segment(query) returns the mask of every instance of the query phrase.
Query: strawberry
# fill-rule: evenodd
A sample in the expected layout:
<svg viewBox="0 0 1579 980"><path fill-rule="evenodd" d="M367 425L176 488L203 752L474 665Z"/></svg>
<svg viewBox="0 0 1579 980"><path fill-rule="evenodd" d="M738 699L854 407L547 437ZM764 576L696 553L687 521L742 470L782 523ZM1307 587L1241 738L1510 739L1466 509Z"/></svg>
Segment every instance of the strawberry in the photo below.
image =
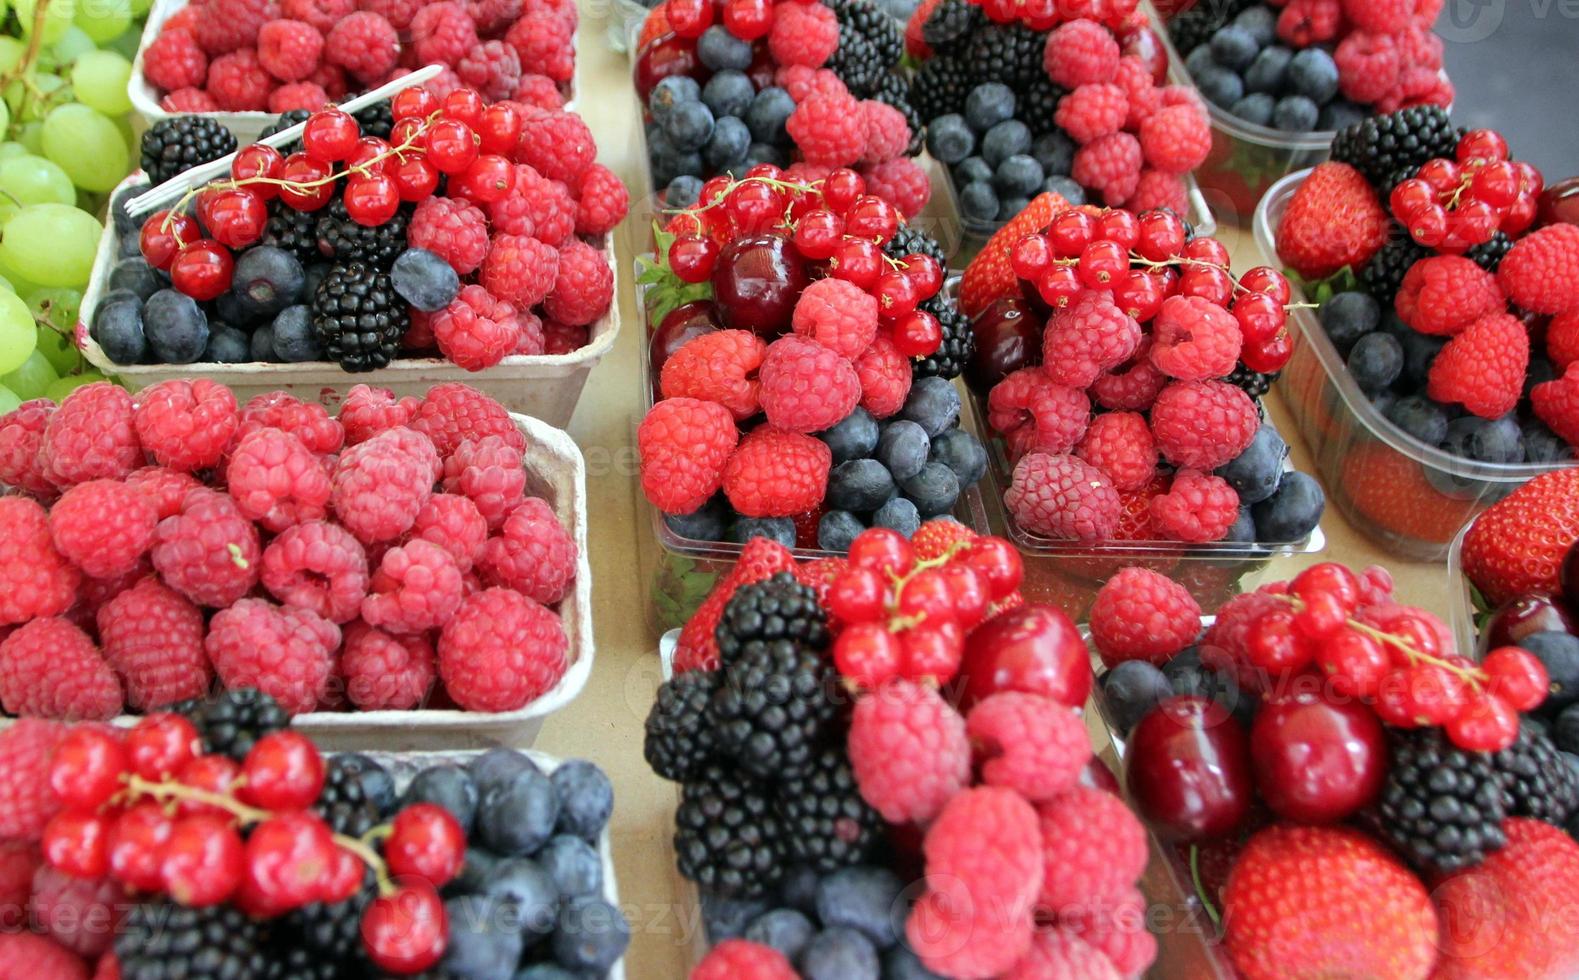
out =
<svg viewBox="0 0 1579 980"><path fill-rule="evenodd" d="M818 602L826 608L827 594L834 580L850 566L845 558L824 558L800 564L794 570L795 577L800 583L813 589L817 595Z"/></svg>
<svg viewBox="0 0 1579 980"><path fill-rule="evenodd" d="M1564 556L1579 535L1579 469L1565 469L1541 474L1480 514L1464 538L1460 560L1464 573L1494 607L1522 593L1555 594L1559 588L1559 570Z"/></svg>
<svg viewBox="0 0 1579 980"><path fill-rule="evenodd" d="M1436 958L1437 918L1424 885L1379 843L1360 832L1342 828L1278 825L1258 833L1249 841L1230 874L1224 893L1225 944L1234 964L1246 980L1299 977L1355 977L1426 980Z"/></svg>
<svg viewBox="0 0 1579 980"><path fill-rule="evenodd" d="M1560 829L1534 819L1510 818L1502 824L1508 845L1477 866L1454 874L1440 882L1432 892L1442 919L1441 957L1435 980L1465 980L1489 978L1569 978L1579 973L1579 920L1572 915L1570 904L1579 884L1579 846Z"/></svg>
<svg viewBox="0 0 1579 980"><path fill-rule="evenodd" d="M906 52L921 62L932 56L932 50L925 40L923 33L924 26L935 10L940 4L942 0L921 0L908 20L904 32Z"/></svg>
<svg viewBox="0 0 1579 980"><path fill-rule="evenodd" d="M956 520L936 519L925 522L911 538L912 549L919 560L929 560L941 556L958 542L969 541L976 537L975 533Z"/></svg>
<svg viewBox="0 0 1579 980"><path fill-rule="evenodd" d="M1532 407L1535 414L1559 436L1575 447L1579 449L1579 360L1570 363L1561 377L1535 386L1531 394Z"/></svg>
<svg viewBox="0 0 1579 980"><path fill-rule="evenodd" d="M1448 342L1429 368L1427 394L1434 400L1445 403L1460 403L1473 414L1488 419L1499 418L1515 409L1521 397L1530 354L1529 336L1521 321L1508 313L1493 313L1476 320Z"/></svg>
<svg viewBox="0 0 1579 980"><path fill-rule="evenodd" d="M1070 206L1062 196L1052 192L1044 192L1038 196L1017 215L995 232L965 269L960 288L959 307L967 316L974 316L995 300L1018 290L1017 279L1010 263L1010 254L1014 245L1027 235L1043 230L1057 214Z"/></svg>
<svg viewBox="0 0 1579 980"><path fill-rule="evenodd" d="M762 536L748 541L734 567L717 585L682 628L674 656L674 671L681 672L697 669L710 670L717 668L719 661L715 632L725 608L739 586L762 581L781 571L793 571L796 566L792 552L777 542Z"/></svg>
<svg viewBox="0 0 1579 980"><path fill-rule="evenodd" d="M1330 162L1317 165L1298 187L1275 233L1278 256L1306 279L1323 279L1347 266L1362 267L1386 242L1390 219L1377 194L1359 171L1346 164Z"/></svg>

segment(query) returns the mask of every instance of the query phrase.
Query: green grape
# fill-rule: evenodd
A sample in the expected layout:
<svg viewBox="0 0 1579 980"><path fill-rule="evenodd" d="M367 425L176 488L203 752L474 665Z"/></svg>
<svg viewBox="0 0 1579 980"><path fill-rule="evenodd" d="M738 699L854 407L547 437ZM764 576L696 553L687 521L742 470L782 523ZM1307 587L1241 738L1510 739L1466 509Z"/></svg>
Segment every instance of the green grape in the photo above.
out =
<svg viewBox="0 0 1579 980"><path fill-rule="evenodd" d="M116 117L131 112L132 104L127 94L127 87L132 71L132 63L115 52L94 50L86 53L77 59L70 76L75 95L81 103L108 116Z"/></svg>
<svg viewBox="0 0 1579 980"><path fill-rule="evenodd" d="M106 116L82 104L65 104L52 109L44 122L42 138L45 155L63 168L77 186L87 190L105 192L112 190L131 169L130 154L125 140L114 123Z"/></svg>
<svg viewBox="0 0 1579 980"><path fill-rule="evenodd" d="M66 80L56 75L35 71L31 76L31 84L44 98L39 98L20 81L13 82L5 91L5 102L18 121L30 121L42 119L49 110L49 105L55 94L67 84Z"/></svg>
<svg viewBox="0 0 1579 980"><path fill-rule="evenodd" d="M15 410L24 399L16 393L12 391L7 387L0 385L0 416Z"/></svg>
<svg viewBox="0 0 1579 980"><path fill-rule="evenodd" d="M79 26L74 25L69 27L62 38L51 46L50 51L58 67L70 65L76 61L84 54L97 48L94 38Z"/></svg>
<svg viewBox="0 0 1579 980"><path fill-rule="evenodd" d="M37 329L27 305L21 298L12 293L0 293L0 375L7 374L23 366L34 351L37 341Z"/></svg>
<svg viewBox="0 0 1579 980"><path fill-rule="evenodd" d="M92 215L67 204L41 203L26 206L6 224L0 238L0 254L6 265L25 277L42 285L81 288L88 282L96 249L103 230L99 221Z"/></svg>
<svg viewBox="0 0 1579 980"><path fill-rule="evenodd" d="M38 120L19 120L13 132L17 139L28 152L39 155L43 155L43 123Z"/></svg>
<svg viewBox="0 0 1579 980"><path fill-rule="evenodd" d="M131 25L132 13L130 0L78 0L74 18L75 25L85 32L92 40L101 45L112 40L127 29Z"/></svg>
<svg viewBox="0 0 1579 980"><path fill-rule="evenodd" d="M113 50L130 60L134 60L141 42L142 24L138 22L133 24L133 26L102 46L108 50Z"/></svg>
<svg viewBox="0 0 1579 980"><path fill-rule="evenodd" d="M5 141L0 143L0 161L6 160L16 156L27 154L28 152L27 148L20 143L15 141Z"/></svg>
<svg viewBox="0 0 1579 980"><path fill-rule="evenodd" d="M25 400L42 397L49 384L53 383L60 375L41 351L34 349L22 366L8 374L0 375L0 383L14 392Z"/></svg>
<svg viewBox="0 0 1579 980"><path fill-rule="evenodd" d="M36 319L50 322L69 336L74 329L80 310L82 291L77 289L53 287L39 287L23 295Z"/></svg>
<svg viewBox="0 0 1579 980"><path fill-rule="evenodd" d="M8 36L0 36L0 72L9 72L21 61L27 49L26 43L16 38Z"/></svg>
<svg viewBox="0 0 1579 980"><path fill-rule="evenodd" d="M68 0L50 0L44 15L42 37L45 44L52 44L60 40L72 24L75 4ZM30 36L33 32L38 0L14 0L14 5L24 38Z"/></svg>
<svg viewBox="0 0 1579 980"><path fill-rule="evenodd" d="M19 205L47 203L73 204L76 200L75 188L64 170L50 160L29 154L0 160L0 191Z"/></svg>
<svg viewBox="0 0 1579 980"><path fill-rule="evenodd" d="M56 372L62 376L66 375L82 366L83 359L69 336L47 328L38 331L37 347Z"/></svg>
<svg viewBox="0 0 1579 980"><path fill-rule="evenodd" d="M88 370L80 374L63 376L49 386L44 396L58 402L63 401L67 395L77 388L91 383L107 380L100 372Z"/></svg>
<svg viewBox="0 0 1579 980"><path fill-rule="evenodd" d="M151 8L153 0L132 0L131 8L134 16L140 17L148 13Z"/></svg>

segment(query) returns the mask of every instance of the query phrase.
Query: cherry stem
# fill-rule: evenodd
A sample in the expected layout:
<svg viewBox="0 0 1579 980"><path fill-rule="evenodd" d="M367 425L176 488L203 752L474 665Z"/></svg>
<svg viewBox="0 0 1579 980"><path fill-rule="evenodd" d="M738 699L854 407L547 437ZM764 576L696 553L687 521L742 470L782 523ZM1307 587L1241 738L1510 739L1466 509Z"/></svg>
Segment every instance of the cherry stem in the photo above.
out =
<svg viewBox="0 0 1579 980"><path fill-rule="evenodd" d="M1391 646L1403 653L1412 665L1422 663L1438 667L1445 670L1478 689L1490 678L1479 668L1458 666L1440 657L1421 651L1404 638L1384 631L1350 617L1345 617L1345 624L1350 628L1382 644ZM1290 594L1277 594L1276 598L1290 605L1297 613L1307 608L1306 603L1298 597Z"/></svg>
<svg viewBox="0 0 1579 980"><path fill-rule="evenodd" d="M1189 865L1193 884L1196 894L1213 925L1221 928L1221 916L1208 894L1200 874L1199 861L1200 850L1198 846L1192 845L1190 849Z"/></svg>

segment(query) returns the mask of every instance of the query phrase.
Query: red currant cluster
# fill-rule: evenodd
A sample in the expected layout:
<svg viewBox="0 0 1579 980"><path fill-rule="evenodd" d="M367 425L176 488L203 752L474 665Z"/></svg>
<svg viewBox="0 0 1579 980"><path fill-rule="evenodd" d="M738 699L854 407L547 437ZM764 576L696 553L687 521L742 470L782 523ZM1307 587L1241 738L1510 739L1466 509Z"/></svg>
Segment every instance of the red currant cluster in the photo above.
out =
<svg viewBox="0 0 1579 980"><path fill-rule="evenodd" d="M377 966L395 973L413 973L433 965L445 951L448 927L438 890L457 874L464 860L465 835L458 821L445 809L424 802L404 808L391 822L358 838L337 834L311 809L324 787L325 765L317 749L305 736L286 730L262 737L239 765L227 756L200 753L198 732L188 719L174 714L148 714L122 737L109 728L83 725L65 736L51 758L47 779L64 807L44 829L44 860L69 875L92 880L110 876L132 891L166 894L181 906L204 907L230 902L253 918L273 917L308 904L344 902L361 889L366 867L374 870L380 893L364 912L361 925L366 952ZM371 842L383 839L382 858Z"/></svg>
<svg viewBox="0 0 1579 980"><path fill-rule="evenodd" d="M1544 184L1542 174L1530 163L1510 160L1506 140L1494 130L1482 129L1468 131L1458 142L1454 160L1435 158L1421 165L1415 175L1396 184L1388 200L1393 214L1404 223L1415 243L1448 254L1458 254L1490 240L1498 230L1513 238L1529 228L1537 216L1539 200Z"/></svg>
<svg viewBox="0 0 1579 980"><path fill-rule="evenodd" d="M796 250L809 262L822 264L825 275L850 282L878 299L879 319L900 353L915 359L935 354L943 341L943 329L934 314L917 308L941 290L945 272L936 259L920 253L893 258L883 248L897 235L902 223L900 212L887 200L867 192L865 179L854 171L843 167L814 182L795 181L773 164L757 164L738 182L723 174L704 182L696 205L673 216L664 229L678 236L669 249L669 265L684 283L708 281L724 246L738 238L785 228Z"/></svg>
<svg viewBox="0 0 1579 980"><path fill-rule="evenodd" d="M719 5L710 0L674 0L663 5L670 29L681 38L698 39L715 21L715 16L729 34L742 40L753 41L766 37L774 22L774 3L769 0L729 0Z"/></svg>

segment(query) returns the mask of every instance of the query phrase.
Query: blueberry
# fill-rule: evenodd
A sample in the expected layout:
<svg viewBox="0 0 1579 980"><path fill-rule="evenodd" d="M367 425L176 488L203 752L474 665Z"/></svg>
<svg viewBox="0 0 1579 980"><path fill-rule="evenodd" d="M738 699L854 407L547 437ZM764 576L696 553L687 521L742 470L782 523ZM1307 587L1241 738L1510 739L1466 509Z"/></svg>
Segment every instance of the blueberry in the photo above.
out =
<svg viewBox="0 0 1579 980"><path fill-rule="evenodd" d="M696 47L697 56L705 66L715 71L730 69L743 71L750 67L753 56L751 43L735 37L721 24L714 24L706 29L698 40Z"/></svg>
<svg viewBox="0 0 1579 980"><path fill-rule="evenodd" d="M125 290L134 293L140 301L145 301L157 291L166 286L166 280L144 258L139 255L122 259L115 263L109 279L109 289L114 290Z"/></svg>
<svg viewBox="0 0 1579 980"><path fill-rule="evenodd" d="M471 775L465 770L455 765L441 764L425 769L414 777L402 797L402 807L420 802L432 803L449 811L468 835L472 832L478 805L478 788Z"/></svg>
<svg viewBox="0 0 1579 980"><path fill-rule="evenodd" d="M875 451L876 460L897 480L905 480L918 474L930 457L930 440L926 430L917 422L901 419L889 423L884 427Z"/></svg>
<svg viewBox="0 0 1579 980"><path fill-rule="evenodd" d="M180 364L191 363L200 358L207 344L209 330L206 315L194 299L173 289L162 289L151 296L144 305L142 313L142 328L156 360L163 363Z"/></svg>
<svg viewBox="0 0 1579 980"><path fill-rule="evenodd" d="M110 210L115 228L119 235L136 238L140 227L137 219L132 216L126 208L131 200L149 189L150 185L147 180L138 180L132 184L118 190L113 194Z"/></svg>
<svg viewBox="0 0 1579 980"><path fill-rule="evenodd" d="M449 928L449 941L439 967L448 975L476 980L511 980L523 950L523 937L520 931L509 927L494 900L484 895L463 895L444 902Z"/></svg>
<svg viewBox="0 0 1579 980"><path fill-rule="evenodd" d="M1338 93L1339 73L1331 54L1319 47L1308 47L1297 52L1289 63L1287 80L1292 92L1308 99L1318 107L1330 101Z"/></svg>
<svg viewBox="0 0 1579 980"><path fill-rule="evenodd" d="M1251 508L1247 505L1240 508L1234 524L1230 526L1222 541L1228 544L1243 544L1250 545L1256 543L1256 531Z"/></svg>
<svg viewBox="0 0 1579 980"><path fill-rule="evenodd" d="M1000 209L997 195L990 183L983 181L973 181L964 186L959 195L960 210L966 217L980 221L992 221L997 219Z"/></svg>
<svg viewBox="0 0 1579 980"><path fill-rule="evenodd" d="M776 86L768 86L757 92L745 117L754 141L777 145L786 144L789 139L785 125L790 115L795 110L795 103L786 90Z"/></svg>
<svg viewBox="0 0 1579 980"><path fill-rule="evenodd" d="M271 316L302 299L305 282L305 271L295 255L277 247L260 245L243 252L235 261L231 288L237 295L245 312L260 317Z"/></svg>
<svg viewBox="0 0 1579 980"><path fill-rule="evenodd" d="M1042 165L1044 172L1049 175L1069 175L1076 146L1072 138L1060 129L1036 138L1032 144L1030 153Z"/></svg>
<svg viewBox="0 0 1579 980"><path fill-rule="evenodd" d="M1012 218L1029 206L1030 202L1029 198L1023 194L1012 197L1005 197L1000 199L998 212L996 217L998 221L1006 221Z"/></svg>
<svg viewBox="0 0 1579 980"><path fill-rule="evenodd" d="M760 163L766 163L781 167L788 166L790 161L787 154L780 146L759 142L753 142L749 147L746 157L742 164L743 170Z"/></svg>
<svg viewBox="0 0 1579 980"><path fill-rule="evenodd" d="M831 428L817 434L818 438L830 447L834 464L871 456L879 443L879 425L866 409L857 407L843 420Z"/></svg>
<svg viewBox="0 0 1579 980"><path fill-rule="evenodd" d="M559 809L558 795L549 778L535 769L520 771L502 783L491 787L481 786L480 804L477 819L477 827L482 842L491 850L503 856L514 856L535 853L552 835L557 824Z"/></svg>
<svg viewBox="0 0 1579 980"><path fill-rule="evenodd" d="M683 174L675 177L668 183L664 192L663 201L666 207L677 209L687 208L696 203L699 197L702 181L695 175Z"/></svg>
<svg viewBox="0 0 1579 980"><path fill-rule="evenodd" d="M482 893L485 889L487 881L501 860L480 846L468 845L464 854L461 869L446 887L445 895Z"/></svg>
<svg viewBox="0 0 1579 980"><path fill-rule="evenodd" d="M981 479L987 467L987 454L984 446L977 437L963 429L948 429L931 441L931 459L942 462L955 472L961 487L969 487Z"/></svg>
<svg viewBox="0 0 1579 980"><path fill-rule="evenodd" d="M1175 695L1207 698L1221 704L1239 720L1248 724L1253 718L1259 701L1254 694L1242 691L1234 680L1227 675L1211 670L1202 663L1197 649L1192 647L1174 657L1162 667Z"/></svg>
<svg viewBox="0 0 1579 980"><path fill-rule="evenodd" d="M716 171L726 169L743 161L750 147L750 132L745 123L738 118L727 116L717 120L713 128L712 134L702 151L704 162Z"/></svg>
<svg viewBox="0 0 1579 980"><path fill-rule="evenodd" d="M391 284L396 293L418 310L432 312L444 309L453 301L460 289L459 278L451 265L437 254L423 248L408 248L393 263L390 273Z"/></svg>
<svg viewBox="0 0 1579 980"><path fill-rule="evenodd" d="M1007 85L997 82L989 82L977 86L967 95L964 108L964 117L969 126L978 133L985 133L998 123L1013 118L1016 102L1014 93Z"/></svg>
<svg viewBox="0 0 1579 980"><path fill-rule="evenodd" d="M722 496L716 496L692 513L685 515L663 514L663 521L675 535L692 540L709 541L719 541L724 539L732 513Z"/></svg>
<svg viewBox="0 0 1579 980"><path fill-rule="evenodd" d="M797 865L789 868L784 874L779 884L779 898L785 906L796 909L809 916L816 916L816 895L822 876L815 868L803 865Z"/></svg>
<svg viewBox="0 0 1579 980"><path fill-rule="evenodd" d="M1315 102L1302 95L1288 95L1279 100L1274 108L1272 126L1280 131L1301 133L1313 130L1319 116L1319 110Z"/></svg>
<svg viewBox="0 0 1579 980"><path fill-rule="evenodd" d="M960 415L961 403L959 392L948 380L936 376L916 379L898 417L902 419L916 422L932 437L936 437L946 430L956 426Z"/></svg>
<svg viewBox="0 0 1579 980"><path fill-rule="evenodd" d="M1511 415L1489 420L1471 416L1450 421L1442 447L1445 451L1453 455L1488 463L1503 464L1522 463L1526 457L1521 430L1515 418Z"/></svg>
<svg viewBox="0 0 1579 980"><path fill-rule="evenodd" d="M673 146L681 152L699 151L708 144L715 127L715 121L712 112L702 102L686 102L675 105L664 119L664 132Z"/></svg>
<svg viewBox="0 0 1579 980"><path fill-rule="evenodd" d="M1032 143L1031 132L1024 122L1014 119L1008 119L993 125L983 136L981 146L981 155L992 167L999 168L1003 162L1013 156L1029 154Z"/></svg>
<svg viewBox="0 0 1579 980"><path fill-rule="evenodd" d="M1212 64L1193 76L1197 86L1203 96L1215 105L1227 109L1244 96L1244 84L1240 76L1228 69Z"/></svg>
<svg viewBox="0 0 1579 980"><path fill-rule="evenodd" d="M143 305L136 294L128 291L117 291L107 295L95 309L91 323L90 334L113 363L127 365L140 363L147 359L149 348L142 317Z"/></svg>
<svg viewBox="0 0 1579 980"><path fill-rule="evenodd" d="M946 164L956 164L968 157L975 147L975 135L966 123L963 117L956 113L949 113L934 120L927 126L926 147L933 157Z"/></svg>
<svg viewBox="0 0 1579 980"><path fill-rule="evenodd" d="M305 305L294 305L280 312L273 320L272 327L274 352L278 360L286 362L301 362L322 360L323 356L316 339L312 324L311 308Z"/></svg>
<svg viewBox="0 0 1579 980"><path fill-rule="evenodd" d="M836 465L829 474L826 498L828 506L835 509L861 513L873 512L898 494L898 489L888 468L877 459L858 459Z"/></svg>
<svg viewBox="0 0 1579 980"><path fill-rule="evenodd" d="M1361 338L1354 346L1347 359L1347 365L1352 377L1364 392L1377 392L1389 388L1402 373L1404 365L1404 353L1402 345L1396 337L1386 333L1374 332Z"/></svg>
<svg viewBox="0 0 1579 980"><path fill-rule="evenodd" d="M484 883L483 892L497 903L501 917L518 931L525 931L540 936L552 931L562 894L551 874L539 862L523 857L516 857L498 861L492 869Z"/></svg>
<svg viewBox="0 0 1579 980"><path fill-rule="evenodd" d="M1381 310L1375 298L1365 292L1351 291L1335 294L1322 305L1318 313L1318 318L1326 334L1340 354L1346 357L1359 339L1377 329L1381 322Z"/></svg>
<svg viewBox="0 0 1579 980"><path fill-rule="evenodd" d="M1579 750L1579 709L1570 705L1557 712L1552 729L1552 738L1558 749L1571 754ZM1550 695L1543 708L1551 703Z"/></svg>
<svg viewBox="0 0 1579 980"><path fill-rule="evenodd" d="M1406 327L1398 336L1405 354L1405 364L1399 384L1400 389L1407 388L1413 392L1426 388L1430 368L1436 357L1446 345L1448 338L1423 334Z"/></svg>
<svg viewBox="0 0 1579 980"><path fill-rule="evenodd" d="M913 502L903 497L895 497L876 510L872 517L873 526L889 528L908 538L912 536L919 529L921 521L920 514Z"/></svg>
<svg viewBox="0 0 1579 980"><path fill-rule="evenodd" d="M1213 58L1210 43L1202 43L1189 52L1184 61L1186 72L1193 78L1212 69L1220 68Z"/></svg>
<svg viewBox="0 0 1579 980"><path fill-rule="evenodd" d="M796 531L792 518L756 518L742 517L737 519L731 527L727 539L733 543L744 544L756 537L764 537L790 548L795 547Z"/></svg>
<svg viewBox="0 0 1579 980"><path fill-rule="evenodd" d="M620 910L601 898L575 898L566 903L561 910L557 929L553 938L554 954L559 963L567 968L600 975L611 968L623 956L631 937L630 927Z"/></svg>
<svg viewBox="0 0 1579 980"><path fill-rule="evenodd" d="M1344 129L1361 122L1370 116L1368 109L1342 98L1338 98L1323 106L1318 121L1318 129L1326 131L1334 131Z"/></svg>
<svg viewBox="0 0 1579 980"><path fill-rule="evenodd" d="M1069 177L1060 175L1052 175L1045 180L1042 188L1044 192L1050 192L1059 194L1072 206L1078 206L1086 203L1085 188Z"/></svg>
<svg viewBox="0 0 1579 980"><path fill-rule="evenodd" d="M1263 48L1272 43L1275 37L1276 15L1270 8L1258 4L1241 11L1233 20L1233 26L1249 34L1258 46Z"/></svg>
<svg viewBox="0 0 1579 980"><path fill-rule="evenodd" d="M1235 102L1229 109L1230 114L1245 122L1262 126L1271 126L1273 114L1276 103L1272 96L1264 93L1251 93Z"/></svg>
<svg viewBox="0 0 1579 980"><path fill-rule="evenodd" d="M1560 710L1579 700L1579 638L1564 632L1544 631L1526 635L1517 644L1532 654L1545 666L1549 681L1549 692L1542 708L1548 711Z"/></svg>
<svg viewBox="0 0 1579 980"><path fill-rule="evenodd" d="M249 335L237 328L221 322L211 322L209 339L201 359L204 363L244 363L251 360Z"/></svg>
<svg viewBox="0 0 1579 980"><path fill-rule="evenodd" d="M1386 412L1387 418L1405 432L1429 446L1439 446L1446 437L1448 428L1447 416L1438 405L1423 395L1413 395L1398 400Z"/></svg>
<svg viewBox="0 0 1579 980"><path fill-rule="evenodd" d="M365 755L358 753L343 753L336 757L337 768L342 772L355 777L356 782L360 785L364 796L380 814L387 814L393 811L397 798L397 794L393 778L384 766Z"/></svg>
<svg viewBox="0 0 1579 980"><path fill-rule="evenodd" d="M796 964L797 971L804 980L880 980L880 969L877 951L866 937L853 929L829 928L818 934L807 944Z"/></svg>
<svg viewBox="0 0 1579 980"><path fill-rule="evenodd" d="M544 962L524 966L513 976L512 980L583 980L585 974L574 973L555 963Z"/></svg>
<svg viewBox="0 0 1579 980"><path fill-rule="evenodd" d="M661 126L676 106L689 102L697 101L701 96L701 88L696 80L686 75L670 75L660 80L654 87L648 97L648 108L654 120Z"/></svg>
<svg viewBox="0 0 1579 980"><path fill-rule="evenodd" d="M614 795L610 780L600 767L587 760L574 759L564 762L552 774L550 779L558 800L558 820L555 828L560 832L577 835L589 841L596 840L609 821L614 805Z"/></svg>
<svg viewBox="0 0 1579 980"><path fill-rule="evenodd" d="M1369 392L1367 395L1375 411L1380 414L1385 415L1397 401L1399 396L1390 388Z"/></svg>
<svg viewBox="0 0 1579 980"><path fill-rule="evenodd" d="M940 462L928 462L917 475L899 482L906 497L912 500L923 518L930 518L949 513L953 508L960 494L960 483L953 470Z"/></svg>
<svg viewBox="0 0 1579 980"><path fill-rule="evenodd" d="M957 184L962 185L978 181L990 182L995 174L994 168L983 158L979 156L971 156L962 161L955 169L954 173Z"/></svg>
<svg viewBox="0 0 1579 980"><path fill-rule="evenodd" d="M1238 72L1245 70L1255 58L1260 47L1255 37L1249 31L1237 26L1226 26L1216 31L1209 41L1212 59L1217 65Z"/></svg>
<svg viewBox="0 0 1579 980"><path fill-rule="evenodd" d="M1276 493L1267 500L1254 505L1253 512L1259 540L1266 543L1281 544L1303 541L1319 524L1325 505L1325 496L1320 484L1310 475L1297 471L1286 474Z"/></svg>
<svg viewBox="0 0 1579 980"><path fill-rule="evenodd" d="M754 920L747 928L744 934L745 939L776 949L790 961L794 961L816 932L816 926L800 911L790 908L779 908L765 913Z"/></svg>
<svg viewBox="0 0 1579 980"><path fill-rule="evenodd" d="M755 95L755 89L750 80L742 71L724 70L714 74L701 89L700 98L710 109L716 117L732 116L741 118L750 106Z"/></svg>
<svg viewBox="0 0 1579 980"><path fill-rule="evenodd" d="M818 521L818 546L823 550L835 552L843 552L848 550L851 542L867 528L853 513L841 510L827 510Z"/></svg>
<svg viewBox="0 0 1579 980"><path fill-rule="evenodd" d="M883 957L883 980L945 980L941 975L933 973L922 964L918 956L903 945L898 945L888 951Z"/></svg>
<svg viewBox="0 0 1579 980"><path fill-rule="evenodd" d="M816 894L817 916L825 928L846 927L862 933L881 950L895 944L904 933L905 903L900 899L905 885L896 874L885 868L864 865L843 868L821 879Z"/></svg>
<svg viewBox="0 0 1579 980"><path fill-rule="evenodd" d="M1101 689L1108 716L1117 730L1127 735L1156 704L1173 694L1169 680L1159 668L1143 660L1132 660L1120 663L1101 676Z"/></svg>
<svg viewBox="0 0 1579 980"><path fill-rule="evenodd" d="M660 131L656 131L649 137L648 148L654 184L667 184L677 177L684 175L696 176L703 172L703 163L699 152L682 152L674 147L667 135Z"/></svg>
<svg viewBox="0 0 1579 980"><path fill-rule="evenodd" d="M1293 52L1288 48L1273 44L1259 52L1244 73L1244 85L1246 93L1263 94L1275 97L1282 94Z"/></svg>
<svg viewBox="0 0 1579 980"><path fill-rule="evenodd" d="M1558 436L1539 419L1530 419L1523 425L1523 435L1526 448L1526 460L1531 463L1548 463L1565 461L1574 458L1574 451L1564 438Z"/></svg>
<svg viewBox="0 0 1579 980"><path fill-rule="evenodd" d="M141 255L140 234L122 233L117 240L116 258L124 258Z"/></svg>
<svg viewBox="0 0 1579 980"><path fill-rule="evenodd" d="M709 944L715 945L728 939L740 938L750 923L772 906L764 898L736 898L703 888L699 893L702 919L705 935Z"/></svg>
<svg viewBox="0 0 1579 980"><path fill-rule="evenodd" d="M273 349L273 331L271 326L266 325L256 328L253 332L250 339L250 360L254 362L277 362L278 358Z"/></svg>
<svg viewBox="0 0 1579 980"><path fill-rule="evenodd" d="M1005 201L1015 198L1024 198L1039 191L1044 179L1041 165L1032 157L1023 153L1006 158L999 167L994 179L996 189L1002 194Z"/></svg>
<svg viewBox="0 0 1579 980"><path fill-rule="evenodd" d="M561 896L570 897L601 894L603 884L603 864L597 850L582 837L569 834L560 834L551 839L536 856L537 862L552 880Z"/></svg>
<svg viewBox="0 0 1579 980"><path fill-rule="evenodd" d="M1216 471L1238 494L1242 504L1253 504L1269 498L1277 489L1283 477L1285 461L1289 453L1289 447L1272 425L1263 423L1258 429L1248 447L1236 458Z"/></svg>

